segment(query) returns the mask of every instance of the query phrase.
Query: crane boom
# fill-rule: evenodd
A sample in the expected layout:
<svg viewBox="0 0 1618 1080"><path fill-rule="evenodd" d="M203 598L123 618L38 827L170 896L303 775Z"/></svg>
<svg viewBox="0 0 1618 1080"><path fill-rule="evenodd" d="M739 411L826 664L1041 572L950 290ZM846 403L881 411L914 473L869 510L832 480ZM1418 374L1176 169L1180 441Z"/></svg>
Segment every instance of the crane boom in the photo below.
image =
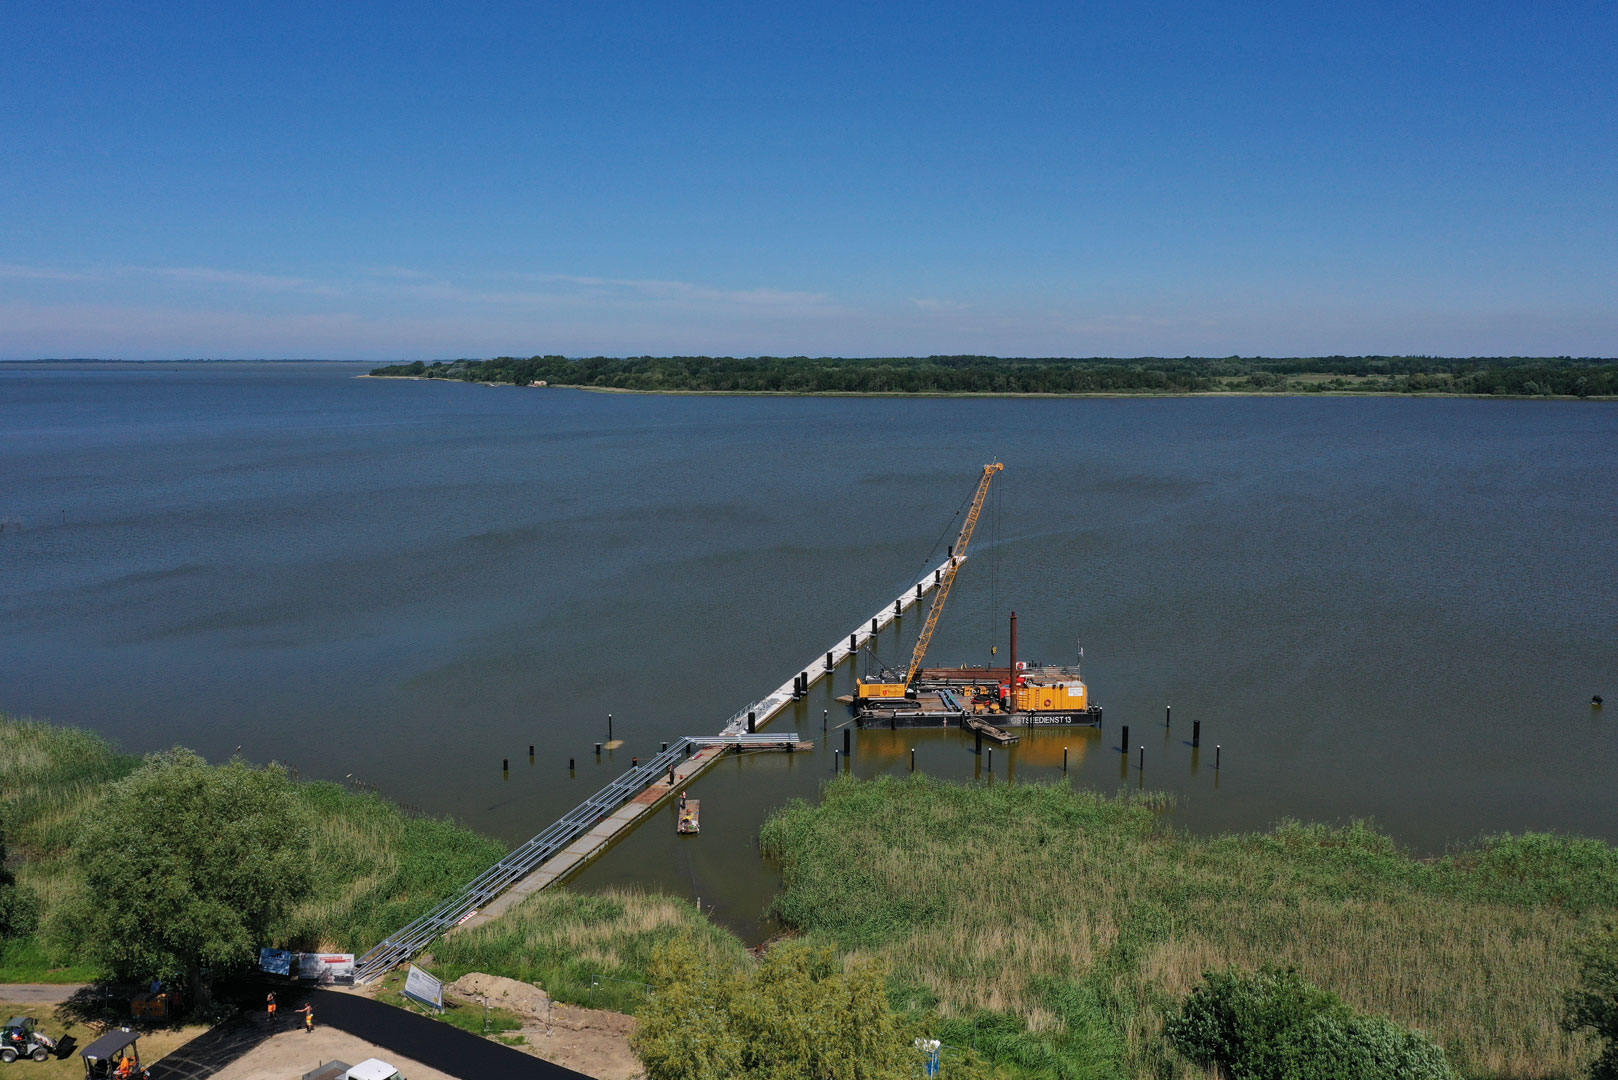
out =
<svg viewBox="0 0 1618 1080"><path fill-rule="evenodd" d="M995 462L984 466L982 475L966 517L922 631L916 642L905 679L905 686L912 684L918 675L925 655L956 576L960 564L963 559L981 513L993 476L1003 469L1003 463Z"/></svg>

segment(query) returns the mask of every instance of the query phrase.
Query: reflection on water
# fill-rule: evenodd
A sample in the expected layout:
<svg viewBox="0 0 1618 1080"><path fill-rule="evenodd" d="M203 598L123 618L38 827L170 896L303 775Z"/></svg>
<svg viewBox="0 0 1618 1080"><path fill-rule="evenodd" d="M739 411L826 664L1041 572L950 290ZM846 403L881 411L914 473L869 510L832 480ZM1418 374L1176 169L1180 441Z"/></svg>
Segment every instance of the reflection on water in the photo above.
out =
<svg viewBox="0 0 1618 1080"><path fill-rule="evenodd" d="M1588 700L1618 684L1618 541L1609 498L1618 461L1618 404L1389 399L933 400L654 397L351 380L354 368L274 365L43 369L0 365L0 439L8 469L0 509L0 708L91 726L140 751L184 742L211 756L288 760L306 776L356 776L404 802L450 814L513 842L527 838L665 740L717 730L726 716L785 680L919 572L987 460L1007 464L931 650L936 663L987 663L1015 606L1026 658L1063 661L1083 638L1087 681L1106 712L1106 729L1030 730L988 759L954 730L865 730L852 736L855 775L925 773L988 782L1060 780L1095 788L1169 791L1179 825L1200 831L1258 827L1285 816L1336 821L1364 815L1427 852L1497 829L1552 828L1618 838L1618 737ZM580 878L673 888L752 928L777 882L757 855L757 825L770 810L828 780L854 675L846 666L780 720L816 742L813 753L729 758L699 783L704 833L676 844L671 816L656 816ZM882 659L902 664L919 618L879 642ZM623 746L594 757L610 711Z"/></svg>

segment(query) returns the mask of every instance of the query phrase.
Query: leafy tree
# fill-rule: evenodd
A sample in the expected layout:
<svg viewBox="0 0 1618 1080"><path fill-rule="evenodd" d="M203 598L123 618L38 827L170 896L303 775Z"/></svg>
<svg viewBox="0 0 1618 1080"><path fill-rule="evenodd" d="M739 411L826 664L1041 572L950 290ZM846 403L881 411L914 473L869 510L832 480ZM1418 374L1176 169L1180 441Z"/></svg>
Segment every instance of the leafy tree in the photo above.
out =
<svg viewBox="0 0 1618 1080"><path fill-rule="evenodd" d="M1618 1080L1618 927L1610 926L1594 936L1580 954L1580 986L1564 994L1565 1014L1561 1022L1567 1031L1590 1031L1604 1042L1590 1070L1591 1080Z"/></svg>
<svg viewBox="0 0 1618 1080"><path fill-rule="evenodd" d="M654 994L651 1003L642 1013L631 1044L646 1066L650 1080L721 1080L740 1075L744 1048L740 1037L728 1023L732 1004L741 990L741 975L703 952L695 940L687 936L656 949L649 972Z"/></svg>
<svg viewBox="0 0 1618 1080"><path fill-rule="evenodd" d="M62 911L54 936L78 941L81 954L114 977L141 979L185 975L199 1000L210 988L203 969L214 975L250 964L258 948L268 942L268 927L309 890L311 825L284 769L258 769L238 760L213 768L191 750L178 749L149 757L139 769L110 788L94 821L87 826L74 850L84 877L84 891Z"/></svg>
<svg viewBox="0 0 1618 1080"><path fill-rule="evenodd" d="M792 942L770 950L753 971L737 971L685 938L661 947L653 964L653 1001L643 1013L633 1043L652 1080L718 1080L730 1077L769 1080L895 1080L912 1075L917 1063L900 1021L887 1002L885 969L876 961L854 962L845 967L831 950Z"/></svg>
<svg viewBox="0 0 1618 1080"><path fill-rule="evenodd" d="M1381 1080L1387 1076L1407 1080L1450 1080L1453 1074L1442 1049L1419 1033L1408 1031L1384 1019L1357 1014L1337 997L1306 982L1294 970L1269 968L1256 973L1208 972L1184 1002L1180 1015L1167 1023L1165 1032L1176 1050L1199 1065L1216 1067L1234 1080Z"/></svg>

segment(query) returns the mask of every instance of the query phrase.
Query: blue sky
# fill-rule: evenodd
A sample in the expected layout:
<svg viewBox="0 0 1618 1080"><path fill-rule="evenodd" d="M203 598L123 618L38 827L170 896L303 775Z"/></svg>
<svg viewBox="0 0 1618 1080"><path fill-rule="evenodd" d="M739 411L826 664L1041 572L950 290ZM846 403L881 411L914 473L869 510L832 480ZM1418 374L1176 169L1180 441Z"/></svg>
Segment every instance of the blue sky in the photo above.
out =
<svg viewBox="0 0 1618 1080"><path fill-rule="evenodd" d="M386 3L145 4L8 1L0 22L0 356L314 356L405 359L521 353L1176 355L1379 353L1618 355L1618 8L1610 0L1570 3L696 4Z"/></svg>

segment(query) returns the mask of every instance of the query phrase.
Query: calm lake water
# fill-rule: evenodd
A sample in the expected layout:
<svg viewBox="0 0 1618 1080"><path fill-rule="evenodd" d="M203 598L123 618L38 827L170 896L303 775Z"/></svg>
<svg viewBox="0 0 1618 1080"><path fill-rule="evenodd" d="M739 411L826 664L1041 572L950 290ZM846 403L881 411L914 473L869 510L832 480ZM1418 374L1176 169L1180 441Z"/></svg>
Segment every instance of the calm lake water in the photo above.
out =
<svg viewBox="0 0 1618 1080"><path fill-rule="evenodd" d="M1036 733L993 756L998 780L1057 777L1068 746L1075 784L1173 791L1178 822L1200 832L1366 816L1425 853L1499 830L1545 829L1618 836L1618 404L1375 398L1004 400L659 397L355 379L356 365L0 365L0 709L95 729L140 752L184 743L209 756L289 761L306 777L359 778L393 798L516 842L529 837L664 739L715 731L734 710L774 688L930 565L986 460L1006 465L929 657L937 663L985 662L1015 608L1024 658L1067 662L1082 638L1085 672L1107 728ZM815 793L829 770L847 667L794 715L817 752L730 760L699 782L704 834L676 841L670 812L653 819L581 876L584 888L628 881L696 897L748 933L777 884L757 855L756 826L773 806ZM905 772L912 746L925 772L967 778L984 764L956 732L857 733L855 772ZM598 764L591 752L611 711L624 747ZM1144 775L1117 750L1122 723L1147 753ZM908 657L903 631L882 642L885 660ZM1202 753L1188 747L1192 720L1202 720Z"/></svg>

